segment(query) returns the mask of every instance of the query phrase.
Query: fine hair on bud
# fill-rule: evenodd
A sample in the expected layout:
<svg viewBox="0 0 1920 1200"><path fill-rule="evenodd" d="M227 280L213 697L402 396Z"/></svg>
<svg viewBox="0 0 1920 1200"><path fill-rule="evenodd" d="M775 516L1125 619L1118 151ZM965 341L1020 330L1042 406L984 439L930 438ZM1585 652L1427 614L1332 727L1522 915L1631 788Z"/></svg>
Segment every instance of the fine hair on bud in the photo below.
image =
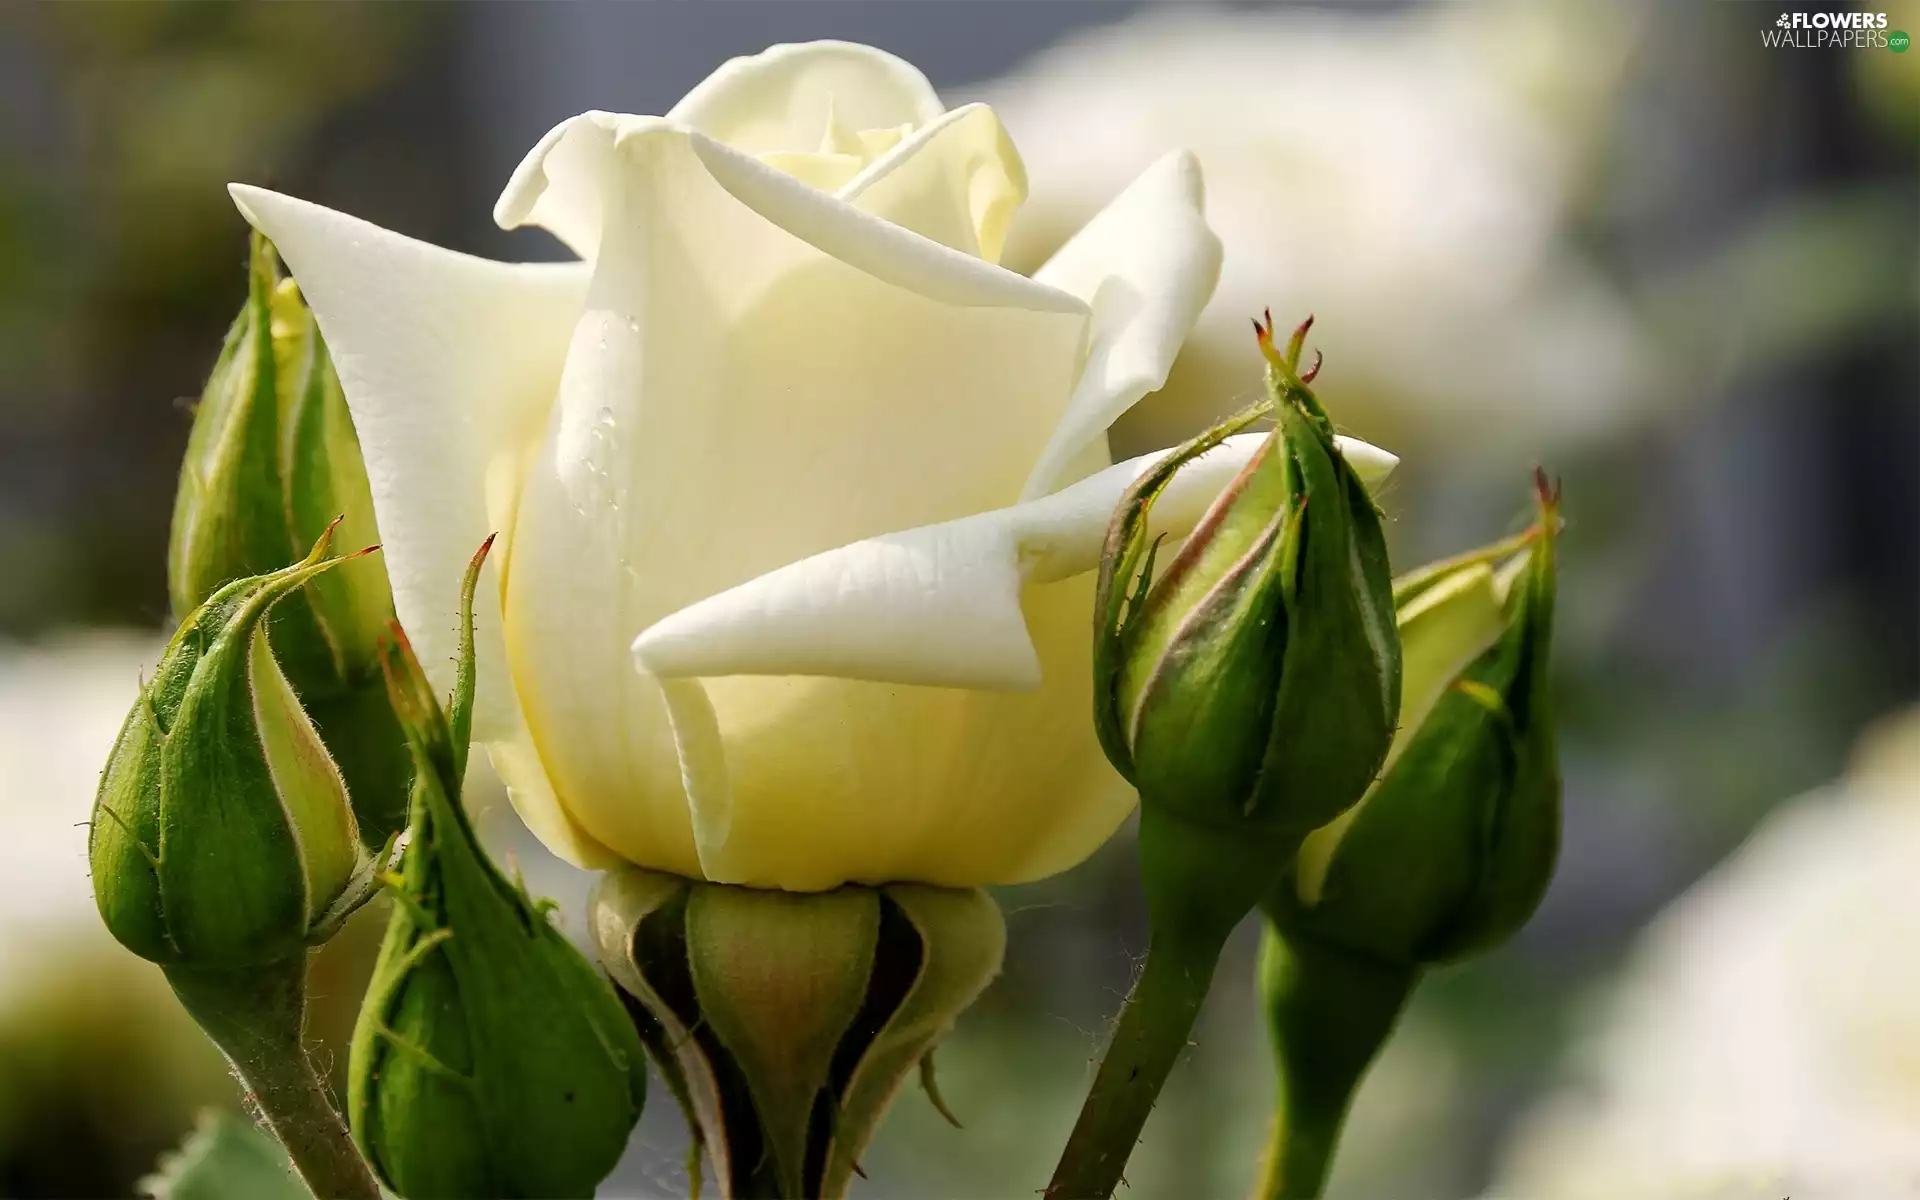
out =
<svg viewBox="0 0 1920 1200"><path fill-rule="evenodd" d="M347 559L328 557L331 529L298 564L229 583L187 616L125 721L103 774L94 807L89 850L96 900L108 928L129 950L161 965L229 970L286 961L330 935L367 894L373 862L362 848L343 779L271 649L265 626L274 607Z"/></svg>

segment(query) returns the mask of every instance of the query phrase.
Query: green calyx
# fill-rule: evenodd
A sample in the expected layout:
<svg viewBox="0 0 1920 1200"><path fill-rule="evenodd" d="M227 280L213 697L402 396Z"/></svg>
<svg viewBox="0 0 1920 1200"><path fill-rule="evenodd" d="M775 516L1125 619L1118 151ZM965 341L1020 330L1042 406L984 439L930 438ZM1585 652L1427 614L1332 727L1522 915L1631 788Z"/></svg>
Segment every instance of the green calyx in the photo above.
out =
<svg viewBox="0 0 1920 1200"><path fill-rule="evenodd" d="M197 408L176 498L168 560L170 593L176 614L189 613L231 581L270 572L294 558L332 525L347 544L370 545L378 541L367 477L343 392L320 334L293 281L280 278L271 246L256 233L251 248L248 299L231 327ZM377 641L394 616L387 574L378 557L342 566L275 610L270 629L271 647L347 777L363 836L376 848L405 822L409 770L405 744L386 702L378 668Z"/></svg>
<svg viewBox="0 0 1920 1200"><path fill-rule="evenodd" d="M708 887L691 891L684 920L690 972L699 1009L739 1067L771 1153L782 1196L808 1195L807 1150L816 1099L825 1094L835 1053L859 1012L870 984L879 934L879 894L865 888L846 888L813 896L747 889L719 890Z"/></svg>
<svg viewBox="0 0 1920 1200"><path fill-rule="evenodd" d="M1395 961L1426 964L1455 960L1504 941L1530 917L1551 878L1559 843L1560 785L1548 681L1555 588L1558 495L1539 480L1540 518L1527 534L1412 574L1398 588L1409 683L1403 728L1386 771L1357 807L1307 837L1292 874L1270 898L1269 913L1282 930Z"/></svg>
<svg viewBox="0 0 1920 1200"><path fill-rule="evenodd" d="M403 635L395 628L383 663L393 703L417 767L412 820L397 877L388 879L397 901L353 1037L349 1067L348 1114L354 1139L387 1186L414 1200L436 1197L590 1196L621 1155L645 1099L645 1065L640 1041L611 985L549 921L546 909L495 867L479 845L460 801L474 684L471 602L485 546L469 567L462 603L462 646L458 682L450 711L443 712Z"/></svg>
<svg viewBox="0 0 1920 1200"><path fill-rule="evenodd" d="M342 779L271 651L264 627L270 611L304 585L348 560L326 557L331 537L324 535L303 561L272 573L233 581L187 617L123 725L97 791L88 846L97 904L110 932L136 954L163 965L226 970L282 961L327 937L365 897L372 864L360 844Z"/></svg>
<svg viewBox="0 0 1920 1200"><path fill-rule="evenodd" d="M796 894L694 882L633 867L604 877L593 898L595 937L611 973L636 1000L634 1019L696 1134L695 1150L710 1154L724 1195L735 1197L843 1197L859 1169L858 1160L900 1084L917 1069L932 1098L932 1048L998 972L1006 936L998 909L984 893L904 884Z"/></svg>

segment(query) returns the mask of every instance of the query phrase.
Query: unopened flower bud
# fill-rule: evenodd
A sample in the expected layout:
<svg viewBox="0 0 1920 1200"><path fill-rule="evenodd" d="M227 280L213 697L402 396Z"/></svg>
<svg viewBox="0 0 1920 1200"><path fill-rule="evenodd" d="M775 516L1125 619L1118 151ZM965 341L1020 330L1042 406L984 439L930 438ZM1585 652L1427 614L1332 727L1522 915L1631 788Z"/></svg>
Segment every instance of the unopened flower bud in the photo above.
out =
<svg viewBox="0 0 1920 1200"><path fill-rule="evenodd" d="M1510 936L1535 909L1551 875L1559 837L1559 784L1546 679L1554 602L1558 495L1537 475L1540 520L1519 537L1410 573L1394 585L1405 671L1399 728L1383 775L1355 807L1307 837L1289 870L1265 901L1266 926L1258 970L1261 1002L1273 1039L1277 1088L1274 1129L1257 1194L1266 1197L1320 1196L1352 1097L1427 966L1482 950Z"/></svg>
<svg viewBox="0 0 1920 1200"><path fill-rule="evenodd" d="M1267 400L1175 450L1139 479L1121 501L1108 533L1095 606L1095 723L1104 751L1140 793L1139 852L1151 930L1147 956L1046 1194L1063 1200L1112 1194L1157 1094L1184 1048L1229 933L1283 877L1304 835L1358 800L1387 752L1401 689L1400 643L1392 623L1391 581L1379 514L1310 386L1320 362L1302 374L1297 366L1310 318L1282 350L1273 346L1271 317L1255 328L1266 365ZM1277 427L1201 519L1163 575L1155 579L1148 533L1151 507L1183 465L1267 414Z"/></svg>
<svg viewBox="0 0 1920 1200"><path fill-rule="evenodd" d="M1116 517L1101 578L1096 659L1096 718L1108 755L1139 789L1146 820L1164 825L1164 816L1235 839L1250 833L1280 848L1249 867L1277 877L1298 838L1355 802L1377 771L1390 743L1400 692L1399 644L1392 622L1391 582L1380 519L1372 498L1336 443L1329 419L1296 367L1306 323L1282 352L1273 345L1270 326L1256 325L1267 368L1269 400L1175 451L1133 488ZM1180 467L1231 433L1270 412L1277 427L1201 520L1164 574L1154 579L1146 519L1155 497Z"/></svg>
<svg viewBox="0 0 1920 1200"><path fill-rule="evenodd" d="M1540 520L1521 537L1409 575L1398 586L1400 627L1408 668L1404 721L1386 772L1357 806L1304 842L1291 880L1278 889L1269 909L1281 930L1398 962L1429 964L1456 959L1504 941L1532 915L1550 879L1559 847L1560 783L1547 678L1555 593L1558 495L1539 478Z"/></svg>
<svg viewBox="0 0 1920 1200"><path fill-rule="evenodd" d="M646 1098L644 1050L612 986L549 921L547 908L502 874L482 850L460 802L474 676L470 605L485 546L469 568L462 603L463 639L458 688L451 713L443 712L403 635L394 627L384 663L392 698L417 766L414 809L395 887L397 902L354 1034L349 1065L349 1117L353 1136L383 1181L401 1195L421 1200L438 1197L589 1196L617 1163Z"/></svg>
<svg viewBox="0 0 1920 1200"><path fill-rule="evenodd" d="M858 1169L858 1160L903 1080L917 1067L932 1102L949 1118L932 1082L932 1049L999 970L1006 937L1000 911L984 892L902 884L798 894L704 883L634 868L605 876L593 900L595 937L610 971L637 1000L639 1027L703 1147L711 1154L725 1196L843 1197Z"/></svg>
<svg viewBox="0 0 1920 1200"><path fill-rule="evenodd" d="M295 558L337 521L341 544L368 545L379 541L362 457L339 381L314 320L292 280L279 278L272 248L256 233L252 244L247 301L230 329L197 409L176 497L168 564L170 593L176 615L190 612L231 580L266 573ZM409 767L404 742L387 706L378 668L377 643L395 613L383 560L369 556L343 565L276 607L269 629L273 651L343 770L364 836L377 847L404 822Z"/></svg>
<svg viewBox="0 0 1920 1200"><path fill-rule="evenodd" d="M90 835L90 861L97 903L110 932L134 953L165 966L226 969L281 962L327 936L358 900L356 880L367 864L340 774L271 651L265 623L274 606L346 560L325 558L328 541L324 536L305 560L279 571L226 584L183 622L122 728L97 793Z"/></svg>

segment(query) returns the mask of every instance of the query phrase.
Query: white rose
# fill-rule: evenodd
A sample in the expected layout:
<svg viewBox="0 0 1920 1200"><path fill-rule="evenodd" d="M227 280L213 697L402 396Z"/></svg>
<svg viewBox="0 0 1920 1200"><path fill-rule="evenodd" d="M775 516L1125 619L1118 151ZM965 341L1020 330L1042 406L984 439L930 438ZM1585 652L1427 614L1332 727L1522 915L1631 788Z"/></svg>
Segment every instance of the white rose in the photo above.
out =
<svg viewBox="0 0 1920 1200"><path fill-rule="evenodd" d="M1631 311L1570 237L1580 188L1633 22L1629 4L1569 6L1519 2L1234 10L1152 5L1126 22L1063 42L981 91L1019 132L1033 163L1034 199L1008 249L1016 263L1056 244L1165 143L1191 147L1208 166L1208 219L1226 247L1218 293L1194 330L1168 387L1128 416L1114 436L1118 447L1153 448L1244 403L1240 362L1248 312L1316 313L1315 339L1340 385L1341 419L1363 429L1425 439L1454 451L1498 447L1531 462L1543 442L1618 427L1648 395L1649 349Z"/></svg>
<svg viewBox="0 0 1920 1200"><path fill-rule="evenodd" d="M0 1141L12 1152L40 1113L81 1103L107 1116L138 1110L148 1118L187 1120L193 1107L232 1094L216 1055L182 1011L158 967L126 952L109 934L96 907L88 871L89 818L101 768L163 647L155 633L100 630L62 634L32 648L0 640L0 836L0 1015L0 1079L5 1079L6 1103L0 1106ZM65 1064L59 1073L18 1069L28 1061Z"/></svg>
<svg viewBox="0 0 1920 1200"><path fill-rule="evenodd" d="M1672 904L1641 936L1626 969L1582 1039L1568 1081L1527 1114L1507 1151L1496 1196L1540 1200L1801 1198L1805 1200L1884 1200L1920 1196L1920 1004L1920 874L1920 709L1887 719L1865 743L1852 771L1836 783L1783 805L1729 859Z"/></svg>
<svg viewBox="0 0 1920 1200"><path fill-rule="evenodd" d="M729 61L662 118L588 113L557 126L525 159L494 210L501 225L546 227L584 259L560 267L490 263L422 244L304 202L249 187L232 189L243 212L278 245L328 338L363 445L399 614L430 669L453 653L452 608L461 566L490 529L502 532L480 607L481 706L475 724L526 823L556 852L582 865L636 864L719 881L806 890L894 879L961 886L1037 878L1076 864L1112 832L1133 799L1096 750L1090 713L1091 576L1112 504L1142 464L1106 468L1105 426L1161 381L1218 276L1219 244L1202 219L1199 166L1184 152L1157 161L1030 279L995 264L1010 217L1026 193L1023 166L993 111L979 104L947 112L917 69L866 46L814 42ZM1171 523L1189 522L1252 444L1223 447L1164 504ZM1354 451L1381 472L1391 457Z"/></svg>

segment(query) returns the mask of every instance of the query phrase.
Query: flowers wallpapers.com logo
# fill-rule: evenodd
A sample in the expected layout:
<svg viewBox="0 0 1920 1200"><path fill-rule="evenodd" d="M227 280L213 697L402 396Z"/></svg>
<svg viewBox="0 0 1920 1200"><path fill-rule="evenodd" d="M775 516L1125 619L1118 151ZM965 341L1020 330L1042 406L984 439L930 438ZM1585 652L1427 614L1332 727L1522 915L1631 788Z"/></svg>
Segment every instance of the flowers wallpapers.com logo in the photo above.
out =
<svg viewBox="0 0 1920 1200"><path fill-rule="evenodd" d="M1772 27L1761 30L1762 45L1767 47L1806 49L1844 48L1853 49L1886 48L1902 54L1910 44L1910 37L1903 31L1889 30L1885 12L1787 12L1779 15Z"/></svg>

